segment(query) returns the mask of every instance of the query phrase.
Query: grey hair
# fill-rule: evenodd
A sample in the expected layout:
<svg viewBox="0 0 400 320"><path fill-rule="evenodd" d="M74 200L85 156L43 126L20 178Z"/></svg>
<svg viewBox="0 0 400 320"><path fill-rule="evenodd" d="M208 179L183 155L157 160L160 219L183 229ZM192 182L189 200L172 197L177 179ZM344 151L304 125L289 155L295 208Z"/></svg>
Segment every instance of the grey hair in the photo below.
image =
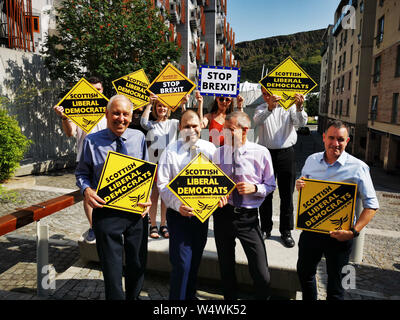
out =
<svg viewBox="0 0 400 320"><path fill-rule="evenodd" d="M107 105L107 110L110 110L111 108L111 107L116 100L123 100L128 103L131 109L132 112L133 110L133 104L130 99L123 95L113 95L115 96L111 97Z"/></svg>
<svg viewBox="0 0 400 320"><path fill-rule="evenodd" d="M226 120L231 120L232 118L236 118L237 120L237 124L242 128L251 128L251 121L249 117L245 112L239 111L234 111L226 116Z"/></svg>

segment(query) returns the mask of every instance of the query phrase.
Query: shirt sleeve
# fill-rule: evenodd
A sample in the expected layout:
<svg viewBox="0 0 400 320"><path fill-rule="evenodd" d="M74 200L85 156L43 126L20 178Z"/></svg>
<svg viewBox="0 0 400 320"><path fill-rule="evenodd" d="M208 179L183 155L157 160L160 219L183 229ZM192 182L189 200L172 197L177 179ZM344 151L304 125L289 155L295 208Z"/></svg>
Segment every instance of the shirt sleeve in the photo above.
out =
<svg viewBox="0 0 400 320"><path fill-rule="evenodd" d="M266 154L265 152L265 156L262 163L263 163L263 170L262 183L260 184L256 184L257 188L257 192L254 195L256 196L265 197L276 189L276 185L274 173L272 162L272 159L268 150Z"/></svg>
<svg viewBox="0 0 400 320"><path fill-rule="evenodd" d="M75 172L76 180L76 184L81 190L82 195L84 191L88 187L95 189L97 187L92 185L92 178L94 173L93 170L93 156L90 147L89 139L85 138L83 144L82 152Z"/></svg>
<svg viewBox="0 0 400 320"><path fill-rule="evenodd" d="M373 184L370 174L370 171L368 166L364 165L365 166L361 166L360 171L359 181L357 185L358 190L358 194L360 195L362 202L364 208L374 209L378 209L379 208L379 204Z"/></svg>
<svg viewBox="0 0 400 320"><path fill-rule="evenodd" d="M308 121L308 116L304 109L300 112L297 112L295 104L291 109L290 112L291 120L294 126L295 125L296 125L300 127L306 126L306 125Z"/></svg>
<svg viewBox="0 0 400 320"><path fill-rule="evenodd" d="M148 131L154 128L153 122L147 117L142 116L140 119L140 124L142 127L144 129Z"/></svg>
<svg viewBox="0 0 400 320"><path fill-rule="evenodd" d="M256 126L263 124L263 123L271 114L271 113L268 109L266 104L264 105L266 106L262 105L258 107L257 108L254 115L253 120Z"/></svg>
<svg viewBox="0 0 400 320"><path fill-rule="evenodd" d="M168 183L175 177L171 177L173 160L170 156L170 152L165 149L160 158L158 166L157 177L157 185L159 192L161 198L167 207L179 212L179 209L181 205L181 201L167 188Z"/></svg>

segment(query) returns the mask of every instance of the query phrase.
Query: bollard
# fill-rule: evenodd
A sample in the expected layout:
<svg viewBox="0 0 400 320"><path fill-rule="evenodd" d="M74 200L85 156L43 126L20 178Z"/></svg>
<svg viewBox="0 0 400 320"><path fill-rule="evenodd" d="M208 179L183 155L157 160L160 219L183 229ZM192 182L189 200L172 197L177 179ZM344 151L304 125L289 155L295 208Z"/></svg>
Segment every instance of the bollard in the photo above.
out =
<svg viewBox="0 0 400 320"><path fill-rule="evenodd" d="M37 247L36 245L37 251L37 295L43 297L49 296L49 290L48 286L43 286L44 282L48 279L48 272L43 272L44 270L48 271L49 262L48 261L48 225L41 225L40 220L36 221L37 243Z"/></svg>
<svg viewBox="0 0 400 320"><path fill-rule="evenodd" d="M358 264L362 262L363 258L364 241L365 237L365 227L360 233L358 237L353 240L353 245L351 254L350 259L351 262L356 263ZM362 210L362 201L359 199L360 200L356 201L356 205L355 216L356 216L358 220Z"/></svg>

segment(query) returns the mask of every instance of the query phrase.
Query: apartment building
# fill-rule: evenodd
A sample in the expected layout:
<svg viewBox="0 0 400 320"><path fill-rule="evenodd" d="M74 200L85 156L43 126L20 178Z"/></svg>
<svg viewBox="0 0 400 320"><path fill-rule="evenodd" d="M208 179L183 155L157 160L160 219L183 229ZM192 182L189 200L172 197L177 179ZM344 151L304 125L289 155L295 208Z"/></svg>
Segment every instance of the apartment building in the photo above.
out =
<svg viewBox="0 0 400 320"><path fill-rule="evenodd" d="M336 10L334 17L334 26L332 30L333 45L332 54L331 87L329 102L328 115L328 119L339 119L347 123L350 129L350 134L351 140L348 146L348 151L360 158L364 158L366 153L368 112L372 58L373 33L375 17L376 0L361 1L357 0L342 0Z"/></svg>
<svg viewBox="0 0 400 320"><path fill-rule="evenodd" d="M181 57L178 63L182 72L186 74L191 80L198 81L198 71L201 64L209 65L228 66L233 67L237 66L237 62L234 58L233 52L235 41L235 35L227 19L227 12L228 0L152 0L153 5L159 7L161 12L165 14L165 18L172 17L166 23L173 34L171 41L176 41L181 50Z"/></svg>
<svg viewBox="0 0 400 320"><path fill-rule="evenodd" d="M374 23L374 37L372 57L372 75L370 78L370 90L368 116L367 147L366 160L369 162L380 163L386 171L394 171L400 169L400 114L399 110L400 76L400 0L378 0L376 6L376 15Z"/></svg>
<svg viewBox="0 0 400 320"><path fill-rule="evenodd" d="M318 124L318 132L322 133L327 124L328 118L328 114L330 102L331 84L332 61L333 43L333 38L332 33L333 25L329 25L326 30L322 38L323 46L321 50L321 65L320 88L319 113Z"/></svg>

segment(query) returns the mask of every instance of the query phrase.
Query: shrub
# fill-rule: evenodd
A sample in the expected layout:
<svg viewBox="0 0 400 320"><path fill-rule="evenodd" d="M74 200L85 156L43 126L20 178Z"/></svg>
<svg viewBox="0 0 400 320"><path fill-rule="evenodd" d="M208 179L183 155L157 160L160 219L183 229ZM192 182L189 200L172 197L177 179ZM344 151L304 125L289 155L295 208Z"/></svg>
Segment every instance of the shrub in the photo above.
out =
<svg viewBox="0 0 400 320"><path fill-rule="evenodd" d="M14 173L28 148L31 143L22 133L17 120L8 114L6 110L0 105L0 183L10 178Z"/></svg>

